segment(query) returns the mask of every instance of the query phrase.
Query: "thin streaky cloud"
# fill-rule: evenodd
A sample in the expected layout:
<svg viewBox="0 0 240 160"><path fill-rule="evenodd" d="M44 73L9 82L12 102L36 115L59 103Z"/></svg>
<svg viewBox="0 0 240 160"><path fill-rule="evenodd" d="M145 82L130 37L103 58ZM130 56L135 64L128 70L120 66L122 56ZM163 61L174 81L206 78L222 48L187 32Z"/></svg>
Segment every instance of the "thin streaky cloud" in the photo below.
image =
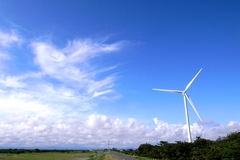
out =
<svg viewBox="0 0 240 160"><path fill-rule="evenodd" d="M95 42L94 41L90 39L85 39L87 40L79 40L69 41L67 47L63 48L62 51L62 52L66 54L68 58L68 61L70 61L70 63L79 62L84 62L89 59L101 55L101 53L108 52L116 51L120 49L122 47L120 47L123 42L124 41L120 41L112 44L107 44Z"/></svg>
<svg viewBox="0 0 240 160"><path fill-rule="evenodd" d="M0 72L2 70L6 70L8 68L7 65L9 63L6 63L12 59L12 57L4 51L0 51Z"/></svg>
<svg viewBox="0 0 240 160"><path fill-rule="evenodd" d="M27 86L28 86L28 82L25 81L28 81L30 78L32 82L33 79L38 79L42 77L43 75L44 77L44 74L40 72L31 72L29 73L24 74L17 76L7 75L1 74L0 77L0 85L2 85L4 87L19 88L23 88Z"/></svg>
<svg viewBox="0 0 240 160"><path fill-rule="evenodd" d="M113 92L113 90L109 90L111 89L100 92L94 92L93 96L91 97L95 98L93 97L98 97L105 94Z"/></svg>
<svg viewBox="0 0 240 160"><path fill-rule="evenodd" d="M0 52L0 58L1 62L3 60L10 60L11 58L12 57L8 54L3 52Z"/></svg>
<svg viewBox="0 0 240 160"><path fill-rule="evenodd" d="M119 64L108 67L102 68L96 71L96 73L100 73L109 71L117 68L118 67L120 66L118 65Z"/></svg>
<svg viewBox="0 0 240 160"><path fill-rule="evenodd" d="M19 44L22 43L22 39L13 31L6 33L7 32L2 32L0 29L0 45L3 47L8 47L12 44L15 43Z"/></svg>
<svg viewBox="0 0 240 160"><path fill-rule="evenodd" d="M114 51L120 50L118 47L120 42L112 44L104 44L94 43L89 40L84 41L78 41L68 42L67 48L59 49L53 45L45 42L33 42L31 45L36 56L35 59L36 64L40 67L43 72L52 77L64 82L68 81L70 83L78 83L79 88L86 90L88 94L93 94L95 92L110 93L105 91L114 86L115 76L108 76L101 80L96 80L96 76L101 73L115 68L117 66L113 66L93 71L91 65L88 60L96 57L105 52Z"/></svg>

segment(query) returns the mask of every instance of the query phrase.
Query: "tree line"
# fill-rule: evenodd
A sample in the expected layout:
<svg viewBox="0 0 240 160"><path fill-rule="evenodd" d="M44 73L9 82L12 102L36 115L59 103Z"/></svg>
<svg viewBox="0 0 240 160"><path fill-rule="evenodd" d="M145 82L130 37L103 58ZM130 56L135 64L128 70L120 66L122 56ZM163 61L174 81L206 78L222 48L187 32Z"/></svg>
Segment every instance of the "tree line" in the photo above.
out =
<svg viewBox="0 0 240 160"><path fill-rule="evenodd" d="M66 150L68 149L64 150L55 150L57 149L51 150L52 149L48 150L42 149L43 150L37 149L14 149L10 148L8 149L0 149L0 153L16 154L27 153L39 153L52 152L67 153L74 153L79 152L77 153L81 152L79 153L91 152L88 150Z"/></svg>
<svg viewBox="0 0 240 160"><path fill-rule="evenodd" d="M214 159L219 160L223 159L236 160L240 160L240 133L238 130L237 132L233 132L224 137L220 137L214 141L212 140L205 139L200 137L196 137L196 140L192 143L177 141L174 143L169 143L166 141L160 141L157 145L153 145L146 143L147 144L142 144L137 148L139 149L133 150L134 149L123 150L124 153L132 155L136 155L142 157L146 157L154 159L159 159L182 160L186 160L190 159L197 160L212 160Z"/></svg>

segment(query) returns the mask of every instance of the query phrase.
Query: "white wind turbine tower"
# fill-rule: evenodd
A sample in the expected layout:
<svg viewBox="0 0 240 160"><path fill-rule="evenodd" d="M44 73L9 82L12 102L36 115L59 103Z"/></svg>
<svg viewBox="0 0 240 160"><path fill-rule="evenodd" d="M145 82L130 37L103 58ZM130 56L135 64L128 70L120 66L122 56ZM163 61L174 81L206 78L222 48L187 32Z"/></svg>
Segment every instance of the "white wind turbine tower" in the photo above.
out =
<svg viewBox="0 0 240 160"><path fill-rule="evenodd" d="M188 129L188 142L192 142L190 127L189 121L188 110L186 99L187 99L190 104L194 110L201 122L202 120L197 111L192 101L188 95L186 94L188 93L186 93L189 88L198 75L201 71L203 69L200 69L193 79L189 82L185 89L185 90L182 91L178 90L160 89L156 89L154 88L153 90L168 92L182 94L184 99L184 104L186 117L186 121Z"/></svg>

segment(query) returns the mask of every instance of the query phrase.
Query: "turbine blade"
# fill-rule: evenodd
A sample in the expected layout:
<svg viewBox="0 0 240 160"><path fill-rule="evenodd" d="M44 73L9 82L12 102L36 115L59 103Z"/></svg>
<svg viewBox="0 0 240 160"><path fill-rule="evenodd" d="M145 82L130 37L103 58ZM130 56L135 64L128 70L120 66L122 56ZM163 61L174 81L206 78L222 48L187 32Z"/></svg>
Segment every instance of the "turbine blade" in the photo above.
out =
<svg viewBox="0 0 240 160"><path fill-rule="evenodd" d="M197 115L200 120L201 122L202 120L195 107L192 101L189 96L185 93L184 95L187 99L191 105Z"/></svg>
<svg viewBox="0 0 240 160"><path fill-rule="evenodd" d="M201 72L202 68L201 68L192 80L189 82L184 91L186 92L193 82L200 72Z"/></svg>
<svg viewBox="0 0 240 160"><path fill-rule="evenodd" d="M153 90L166 92L175 93L182 93L184 92L179 90L175 90L163 89L159 89L153 88Z"/></svg>

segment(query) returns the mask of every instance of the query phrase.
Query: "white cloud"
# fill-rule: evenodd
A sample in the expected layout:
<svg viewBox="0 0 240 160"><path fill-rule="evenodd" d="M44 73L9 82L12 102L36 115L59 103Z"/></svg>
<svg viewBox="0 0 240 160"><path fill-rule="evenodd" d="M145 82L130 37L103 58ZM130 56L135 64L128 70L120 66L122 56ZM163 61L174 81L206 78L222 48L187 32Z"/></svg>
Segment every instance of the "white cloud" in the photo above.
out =
<svg viewBox="0 0 240 160"><path fill-rule="evenodd" d="M91 97L95 98L93 97L98 97L105 94L113 92L112 90L105 90L107 91L98 92L94 92L93 96Z"/></svg>
<svg viewBox="0 0 240 160"><path fill-rule="evenodd" d="M17 75L13 73L7 73L2 72L0 76L0 128L1 146L15 146L36 147L47 146L52 147L73 145L92 148L99 147L103 148L107 147L107 140L111 141L112 147L138 147L139 144L146 143L150 143L155 144L161 140L173 142L177 140L187 140L187 126L182 124L170 124L161 120L154 118L155 127L150 127L132 118L124 120L103 115L93 114L93 108L98 106L95 100L96 98L101 99L112 100L122 97L114 91L116 75L109 75L99 79L99 75L117 67L117 65L100 67L92 64L90 60L108 52L118 51L125 42L121 41L111 44L105 44L102 42L95 42L89 38L87 40L69 41L66 47L60 49L55 45L50 43L38 41L30 43L35 57L33 58L41 71L31 70L29 67L27 72ZM226 134L240 129L240 123L231 121L228 125L220 125L210 120L206 120L199 123L195 123L191 125L193 138L200 135L204 138L216 139L219 136L225 136ZM5 49L0 52L0 61L10 60L11 56L5 51L15 43L20 44L22 41L14 31L10 33L4 33L0 31L0 46Z"/></svg>
<svg viewBox="0 0 240 160"><path fill-rule="evenodd" d="M28 115L20 115L13 117L9 117L13 121L2 121L0 124L0 136L3 137L0 143L2 145L9 145L14 144L18 146L32 147L45 146L55 147L60 145L84 147L95 148L105 148L107 145L107 140L110 140L111 147L138 147L140 144L147 143L157 144L161 140L165 140L170 142L187 140L187 136L186 125L178 124L169 124L155 118L154 121L156 126L153 128L142 124L135 119L129 118L125 123L121 120L117 118L111 118L104 115L98 115L94 114L85 119L80 117L78 118L71 118L57 119L53 117L41 115L30 116ZM229 132L233 132L239 130L240 124L239 122L229 122L229 125L207 128L195 123L191 126L193 138L200 135L203 138L208 138L215 139L221 136L226 136Z"/></svg>
<svg viewBox="0 0 240 160"><path fill-rule="evenodd" d="M2 85L6 87L21 88L25 86L25 84L19 81L21 78L21 77L12 76L8 76L0 75L0 85Z"/></svg>
<svg viewBox="0 0 240 160"><path fill-rule="evenodd" d="M83 114L80 112L86 111L90 111L97 105L91 98L84 96L80 94L76 91L72 89L68 88L64 86L54 86L51 84L44 82L32 81L28 83L24 83L22 88L10 88L0 87L0 103L1 115L16 114L40 115L60 117L75 117ZM4 85L7 86L16 87L16 84L12 85L12 82Z"/></svg>
<svg viewBox="0 0 240 160"><path fill-rule="evenodd" d="M0 77L0 89L1 87L5 88L7 87L14 88L26 88L30 86L30 84L32 84L36 83L35 79L41 79L44 75L43 73L39 72L30 72L25 74L19 75L13 75L15 76L1 74Z"/></svg>
<svg viewBox="0 0 240 160"><path fill-rule="evenodd" d="M88 118L87 123L87 125L91 128L93 129L98 128L110 128L112 123L111 124L111 120L104 115L92 115Z"/></svg>
<svg viewBox="0 0 240 160"><path fill-rule="evenodd" d="M56 116L62 115L61 111L59 109L51 107L47 104L44 104L42 103L32 95L27 93L12 91L1 91L0 94L1 113L2 117L5 117L9 115L15 116L18 115L23 115L27 114L31 115L35 115Z"/></svg>
<svg viewBox="0 0 240 160"><path fill-rule="evenodd" d="M12 43L16 43L20 44L22 41L20 37L13 31L12 31L9 33L7 33L0 31L0 46L5 47L9 47Z"/></svg>
<svg viewBox="0 0 240 160"><path fill-rule="evenodd" d="M12 57L5 53L1 53L0 51L0 58L1 62L3 60L10 60L11 58Z"/></svg>
<svg viewBox="0 0 240 160"><path fill-rule="evenodd" d="M116 51L120 49L119 47L122 42L119 42L111 44L105 44L94 42L89 39L88 40L68 42L68 46L62 49L57 49L54 45L44 42L33 42L31 45L33 49L36 56L35 61L39 66L42 70L46 74L61 81L62 82L70 84L75 84L77 87L93 97L97 97L104 94L113 93L111 89L114 86L115 76L113 75L108 76L100 80L97 80L96 75L108 70L112 69L117 66L113 66L103 69L93 70L93 66L89 62L89 60L98 56L105 52Z"/></svg>
<svg viewBox="0 0 240 160"><path fill-rule="evenodd" d="M95 93L99 91L103 93L103 92L108 93L112 91L108 90L114 86L113 81L114 83L114 77L110 76L102 80L98 81L90 81L88 85L88 89L87 92L90 93Z"/></svg>
<svg viewBox="0 0 240 160"><path fill-rule="evenodd" d="M18 45L22 43L22 39L12 30L11 32L4 32L0 30L0 72L3 69L7 69L6 64L7 66L6 61L7 61L12 59L12 55L11 57L9 53L6 49L7 49L13 45L14 44L18 44Z"/></svg>
<svg viewBox="0 0 240 160"><path fill-rule="evenodd" d="M43 69L39 72L29 72L19 75L12 75L0 74L0 89L1 115L4 116L10 114L16 116L19 114L25 114L33 116L38 115L61 117L75 117L78 115L83 115L83 112L88 112L98 105L94 102L94 98L106 96L102 99L111 99L111 97L106 95L112 94L113 99L120 96L113 90L115 78L114 76L106 76L104 79L96 80L96 74L108 71L116 67L117 66L108 67L102 69L98 67L94 70L92 69L88 59L96 57L99 53L117 50L120 42L113 44L106 44L94 43L89 40L84 41L74 41L68 43L67 47L60 49L56 49L56 47L48 43L42 42L33 42L31 45L36 56L34 61ZM6 59L11 58L4 54L0 54Z"/></svg>
<svg viewBox="0 0 240 160"><path fill-rule="evenodd" d="M191 126L190 125L193 139L197 136L201 136L203 138L209 139L213 139L213 140L219 137L220 136L226 136L228 133L238 131L240 130L240 123L238 122L232 122L232 121L227 125L211 125L213 124L217 124L211 120L207 120L212 122L207 126L206 124L197 123L193 123ZM187 141L187 125L177 124L169 124L165 122L159 120L155 118L154 121L157 126L155 129L160 130L164 135L165 137L167 134L166 140L174 141L183 139L183 137L185 137L184 140ZM164 133L164 131L166 131L169 133Z"/></svg>

